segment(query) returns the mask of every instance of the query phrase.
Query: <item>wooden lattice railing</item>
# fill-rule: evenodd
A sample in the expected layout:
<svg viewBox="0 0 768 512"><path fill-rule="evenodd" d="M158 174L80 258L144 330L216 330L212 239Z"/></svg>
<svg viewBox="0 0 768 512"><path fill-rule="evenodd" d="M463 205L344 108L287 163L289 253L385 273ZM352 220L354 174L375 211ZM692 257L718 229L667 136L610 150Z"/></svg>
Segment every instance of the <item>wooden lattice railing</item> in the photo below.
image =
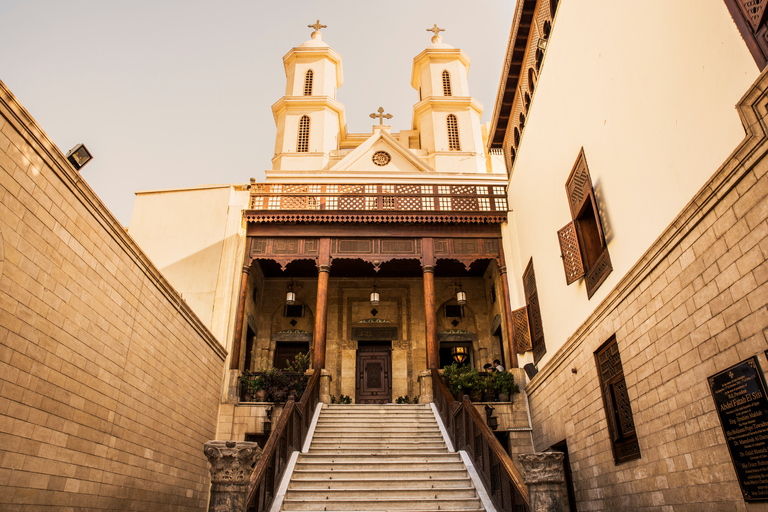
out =
<svg viewBox="0 0 768 512"><path fill-rule="evenodd" d="M261 458L258 462L251 477L247 493L246 510L260 512L269 510L291 455L296 451L300 451L307 434L316 406L319 401L319 386L320 370L315 370L299 402L295 402L293 395L289 398L264 448Z"/></svg>
<svg viewBox="0 0 768 512"><path fill-rule="evenodd" d="M353 211L450 212L507 212L506 188L502 185L444 185L410 184L275 184L253 183L250 189L250 210L288 210Z"/></svg>
<svg viewBox="0 0 768 512"><path fill-rule="evenodd" d="M432 377L434 401L446 429L456 450L465 450L470 457L496 509L500 511L529 512L528 491L519 472L511 459L466 395L462 401L456 401L447 388L438 370L432 368Z"/></svg>

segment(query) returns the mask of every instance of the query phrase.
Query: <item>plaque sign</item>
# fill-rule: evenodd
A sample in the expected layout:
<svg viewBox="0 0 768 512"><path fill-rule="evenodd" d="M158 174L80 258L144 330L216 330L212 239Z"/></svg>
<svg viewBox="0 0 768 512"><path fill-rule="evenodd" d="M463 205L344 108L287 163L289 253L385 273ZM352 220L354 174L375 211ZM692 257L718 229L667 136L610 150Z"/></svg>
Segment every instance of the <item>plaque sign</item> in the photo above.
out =
<svg viewBox="0 0 768 512"><path fill-rule="evenodd" d="M712 376L708 380L710 388L725 436L726 441L745 501L768 501L768 399L765 380L756 355Z"/></svg>

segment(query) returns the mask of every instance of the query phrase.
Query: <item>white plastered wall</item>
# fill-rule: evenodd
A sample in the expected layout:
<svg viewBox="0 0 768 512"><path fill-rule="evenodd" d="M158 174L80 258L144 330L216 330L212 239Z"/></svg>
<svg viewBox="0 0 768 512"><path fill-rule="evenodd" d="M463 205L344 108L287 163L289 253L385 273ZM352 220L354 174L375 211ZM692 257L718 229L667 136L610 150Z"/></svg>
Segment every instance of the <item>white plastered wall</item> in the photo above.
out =
<svg viewBox="0 0 768 512"><path fill-rule="evenodd" d="M515 308L524 304L520 274L533 255L547 351L540 365L545 364L657 238L743 138L745 132L733 105L759 73L723 2L650 0L620 4L606 0L571 0L560 5L509 187L511 221L505 231L505 249L512 264L509 276ZM614 270L589 301L583 280L566 287L556 232L571 220L564 184L583 145L602 214Z"/></svg>

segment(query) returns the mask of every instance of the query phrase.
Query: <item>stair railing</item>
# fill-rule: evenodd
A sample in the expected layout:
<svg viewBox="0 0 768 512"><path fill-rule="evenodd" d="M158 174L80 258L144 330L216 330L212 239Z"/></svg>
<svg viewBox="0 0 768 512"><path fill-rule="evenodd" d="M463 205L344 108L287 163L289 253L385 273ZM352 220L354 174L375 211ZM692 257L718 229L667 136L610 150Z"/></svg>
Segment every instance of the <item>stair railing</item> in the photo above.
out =
<svg viewBox="0 0 768 512"><path fill-rule="evenodd" d="M451 394L437 369L432 369L433 396L435 404L451 440L456 450L464 450L468 454L492 501L498 511L528 512L530 506L527 488L520 473L509 456L473 405L466 394L461 401L456 401Z"/></svg>
<svg viewBox="0 0 768 512"><path fill-rule="evenodd" d="M301 450L312 420L314 411L319 400L319 387L320 371L315 369L298 403L292 394L287 401L282 413L264 447L261 457L252 473L248 489L245 510L250 511L263 512L269 509L276 494L291 455L295 452Z"/></svg>

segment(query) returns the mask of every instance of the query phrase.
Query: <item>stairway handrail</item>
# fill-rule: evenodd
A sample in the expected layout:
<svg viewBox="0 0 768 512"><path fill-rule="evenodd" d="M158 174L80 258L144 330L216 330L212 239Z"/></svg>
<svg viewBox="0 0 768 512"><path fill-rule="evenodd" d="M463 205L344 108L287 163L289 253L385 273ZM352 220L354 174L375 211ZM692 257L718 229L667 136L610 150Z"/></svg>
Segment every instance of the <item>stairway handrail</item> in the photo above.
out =
<svg viewBox="0 0 768 512"><path fill-rule="evenodd" d="M320 370L315 370L312 375L298 403L293 395L290 396L263 450L260 458L252 474L248 487L245 510L261 512L269 509L271 505L286 468L288 460L293 452L300 451L308 431L314 411L319 400L319 386Z"/></svg>
<svg viewBox="0 0 768 512"><path fill-rule="evenodd" d="M468 396L464 394L462 402L456 401L451 394L437 369L432 369L433 396L435 404L456 450L465 450L470 457L497 510L529 510L530 506L528 491L521 475L508 454L472 404ZM495 468L493 462L498 462Z"/></svg>

